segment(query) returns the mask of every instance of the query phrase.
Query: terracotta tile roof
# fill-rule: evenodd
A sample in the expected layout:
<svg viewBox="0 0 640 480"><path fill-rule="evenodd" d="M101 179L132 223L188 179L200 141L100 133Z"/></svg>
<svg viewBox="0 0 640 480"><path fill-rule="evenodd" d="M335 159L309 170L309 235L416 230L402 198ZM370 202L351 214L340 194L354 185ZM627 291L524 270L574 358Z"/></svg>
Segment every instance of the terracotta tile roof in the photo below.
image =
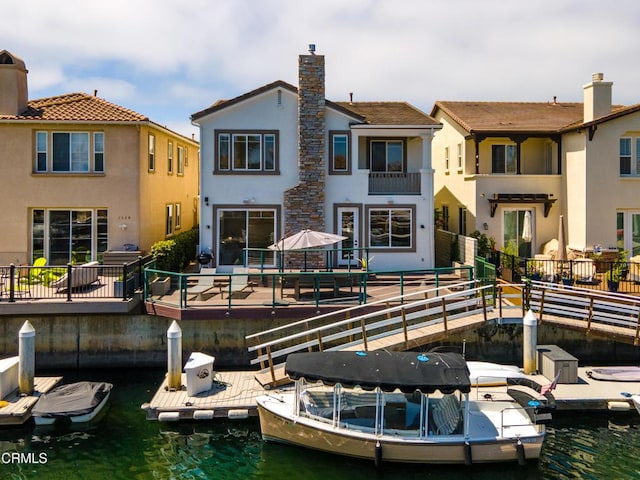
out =
<svg viewBox="0 0 640 480"><path fill-rule="evenodd" d="M149 121L148 117L140 114L97 97L82 93L72 93L63 95L29 101L27 109L17 116L0 115L0 119L30 120L37 121L78 121L101 122L134 122Z"/></svg>
<svg viewBox="0 0 640 480"><path fill-rule="evenodd" d="M336 102L337 104L346 109L354 112L362 116L368 124L377 125L411 125L415 126L422 125L440 125L435 119L409 104L405 102Z"/></svg>
<svg viewBox="0 0 640 480"><path fill-rule="evenodd" d="M578 122L582 123L583 115L583 103L503 102L444 101L437 101L432 110L431 115L434 116L439 109L445 112L469 132L513 131L518 132L556 132L567 126Z"/></svg>

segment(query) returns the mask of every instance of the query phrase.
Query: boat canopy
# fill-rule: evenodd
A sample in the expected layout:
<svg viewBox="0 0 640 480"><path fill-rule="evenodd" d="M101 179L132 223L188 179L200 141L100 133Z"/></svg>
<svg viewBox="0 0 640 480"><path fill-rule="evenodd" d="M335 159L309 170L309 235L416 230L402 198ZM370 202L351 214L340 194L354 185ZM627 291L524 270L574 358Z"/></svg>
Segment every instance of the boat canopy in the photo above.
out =
<svg viewBox="0 0 640 480"><path fill-rule="evenodd" d="M464 359L460 354L446 352L400 352L378 351L369 352L341 351L321 352L295 353L289 355L286 362L286 372L292 380L304 379L309 382L320 381L328 385L340 384L348 388L358 386L366 390L372 390L378 387L387 392L398 389L406 394L419 390L423 393L432 393L438 390L444 393L451 393L457 390L467 394L471 388L468 368Z"/></svg>

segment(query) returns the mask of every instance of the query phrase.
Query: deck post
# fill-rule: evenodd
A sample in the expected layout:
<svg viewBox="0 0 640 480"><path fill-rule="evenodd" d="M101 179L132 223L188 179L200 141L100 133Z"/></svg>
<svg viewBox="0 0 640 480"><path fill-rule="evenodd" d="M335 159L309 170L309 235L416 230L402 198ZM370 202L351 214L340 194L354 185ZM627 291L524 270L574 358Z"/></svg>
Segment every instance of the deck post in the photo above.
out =
<svg viewBox="0 0 640 480"><path fill-rule="evenodd" d="M167 388L172 389L180 389L182 386L181 378L182 364L182 331L175 319L167 331L168 361Z"/></svg>
<svg viewBox="0 0 640 480"><path fill-rule="evenodd" d="M640 327L640 310L639 313L637 320L636 330L634 340L634 344L636 347L639 343Z"/></svg>
<svg viewBox="0 0 640 480"><path fill-rule="evenodd" d="M534 374L537 370L537 319L532 310L529 310L523 319L523 356L524 374Z"/></svg>
<svg viewBox="0 0 640 480"><path fill-rule="evenodd" d="M406 311L404 307L401 310L403 329L405 347L408 348L408 332L406 315Z"/></svg>
<svg viewBox="0 0 640 480"><path fill-rule="evenodd" d="M589 313L587 321L587 328L585 332L587 336L590 332L591 322L593 318L594 302L594 297L592 296L591 295L590 300Z"/></svg>
<svg viewBox="0 0 640 480"><path fill-rule="evenodd" d="M27 319L24 323L19 332L19 353L18 380L19 391L23 395L32 395L34 388L35 366L35 329Z"/></svg>
<svg viewBox="0 0 640 480"><path fill-rule="evenodd" d="M448 330L447 319L446 302L444 296L441 300L442 311L443 319L444 332L446 333Z"/></svg>

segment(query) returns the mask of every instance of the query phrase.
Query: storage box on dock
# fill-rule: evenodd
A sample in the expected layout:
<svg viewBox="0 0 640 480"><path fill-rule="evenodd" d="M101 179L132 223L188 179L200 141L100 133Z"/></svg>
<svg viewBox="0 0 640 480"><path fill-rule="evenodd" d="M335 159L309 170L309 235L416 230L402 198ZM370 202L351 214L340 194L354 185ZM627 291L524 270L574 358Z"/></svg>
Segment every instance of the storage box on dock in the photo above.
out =
<svg viewBox="0 0 640 480"><path fill-rule="evenodd" d="M213 368L214 357L200 352L193 352L190 356L185 365L184 369L186 377L187 396L194 396L200 393L208 391L212 388Z"/></svg>
<svg viewBox="0 0 640 480"><path fill-rule="evenodd" d="M11 393L18 388L19 358L18 356L8 357L9 358L0 359L0 399L4 399Z"/></svg>
<svg viewBox="0 0 640 480"><path fill-rule="evenodd" d="M574 357L556 345L540 345L537 347L538 355L538 368L541 374L553 381L558 376L558 384L567 384L578 383L578 359Z"/></svg>

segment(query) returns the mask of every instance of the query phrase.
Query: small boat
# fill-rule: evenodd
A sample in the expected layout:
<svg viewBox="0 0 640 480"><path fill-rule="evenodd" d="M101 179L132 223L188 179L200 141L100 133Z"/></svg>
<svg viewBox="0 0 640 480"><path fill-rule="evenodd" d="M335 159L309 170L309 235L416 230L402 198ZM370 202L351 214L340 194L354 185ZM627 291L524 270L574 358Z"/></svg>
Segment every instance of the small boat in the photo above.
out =
<svg viewBox="0 0 640 480"><path fill-rule="evenodd" d="M467 361L467 365L469 370L470 381L472 386L490 386L507 385L509 379L523 379L528 378L518 366L512 365L505 365L487 362L475 361Z"/></svg>
<svg viewBox="0 0 640 480"><path fill-rule="evenodd" d="M51 425L62 419L66 419L72 423L86 423L95 419L107 404L113 386L109 383L101 382L90 382L84 381L60 386L41 396L31 412L36 425Z"/></svg>
<svg viewBox="0 0 640 480"><path fill-rule="evenodd" d="M640 382L640 367L636 366L612 366L610 367L595 367L587 368L586 372L589 377L597 380L606 381L631 382Z"/></svg>
<svg viewBox="0 0 640 480"><path fill-rule="evenodd" d="M263 440L285 443L331 453L371 460L377 465L383 462L462 464L517 461L521 464L539 457L545 433L544 422L538 422L536 415L544 400L537 391L518 384L519 388L532 391L518 400L508 395L473 394L467 364L460 354L448 352L360 352L333 351L289 354L286 362L285 371L295 383L293 388L260 396L256 399Z"/></svg>

